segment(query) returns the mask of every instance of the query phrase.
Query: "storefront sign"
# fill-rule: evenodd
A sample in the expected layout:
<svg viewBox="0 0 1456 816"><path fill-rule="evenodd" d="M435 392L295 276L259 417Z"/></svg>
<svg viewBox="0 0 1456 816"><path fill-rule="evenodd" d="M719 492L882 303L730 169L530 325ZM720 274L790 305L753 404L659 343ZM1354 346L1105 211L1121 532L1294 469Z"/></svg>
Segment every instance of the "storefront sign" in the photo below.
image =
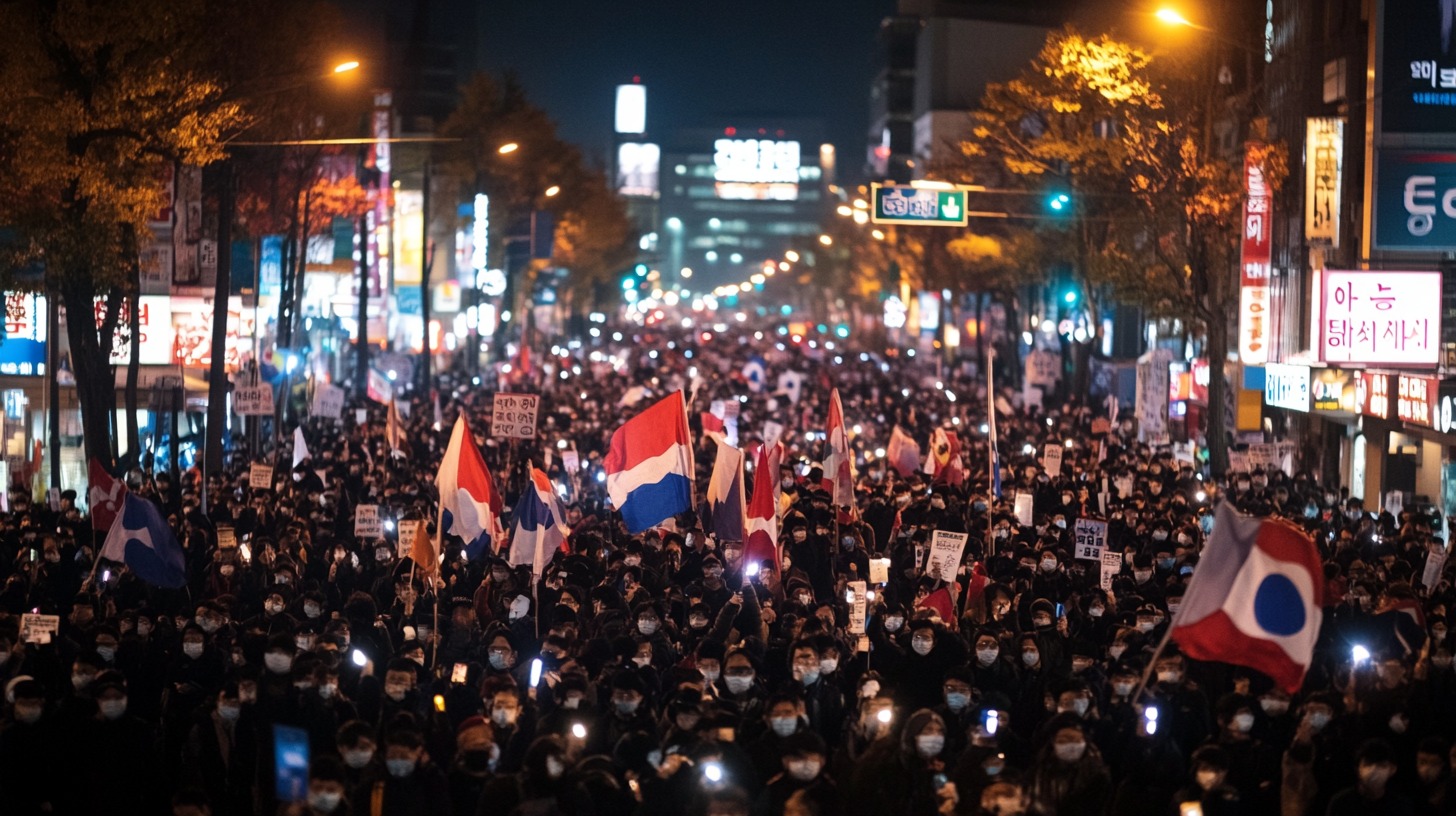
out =
<svg viewBox="0 0 1456 816"><path fill-rule="evenodd" d="M1379 30L1384 33L1378 46L1381 55L1377 92L1380 96L1381 128L1385 133L1456 133L1456 54L1451 47L1451 20L1442 18L1439 4L1385 0L1377 8L1383 7Z"/></svg>
<svg viewBox="0 0 1456 816"><path fill-rule="evenodd" d="M1356 389L1356 403L1364 415L1381 419L1390 419L1393 415L1392 383L1393 375L1384 372L1366 371L1356 371L1355 375Z"/></svg>
<svg viewBox="0 0 1456 816"><path fill-rule="evenodd" d="M1269 406L1304 412L1308 412L1310 405L1310 370L1309 366L1271 363L1265 366L1265 378L1264 401Z"/></svg>
<svg viewBox="0 0 1456 816"><path fill-rule="evenodd" d="M1342 173L1344 126L1343 118L1308 118L1305 151L1305 235L1307 241L1338 248Z"/></svg>
<svg viewBox="0 0 1456 816"><path fill-rule="evenodd" d="M1313 375L1311 382L1311 393L1314 410L1327 412L1342 411L1354 413L1356 409L1353 394L1353 386L1349 372L1333 369L1322 369Z"/></svg>
<svg viewBox="0 0 1456 816"><path fill-rule="evenodd" d="M1244 174L1245 184L1245 199L1243 213L1243 231L1241 239L1240 360L1247 365L1263 365L1268 359L1269 327L1269 280L1271 261L1272 208L1270 195L1258 157L1257 145L1251 143L1246 150Z"/></svg>
<svg viewBox="0 0 1456 816"><path fill-rule="evenodd" d="M1382 149L1377 151L1373 208L1373 244L1376 249L1439 251L1456 249L1456 152L1426 150Z"/></svg>
<svg viewBox="0 0 1456 816"><path fill-rule="evenodd" d="M1334 364L1356 363L1370 365L1421 367L1437 365L1439 359L1442 283L1440 271L1411 272L1335 270L1323 270L1319 304L1319 354L1322 361Z"/></svg>
<svg viewBox="0 0 1456 816"><path fill-rule="evenodd" d="M1436 429L1439 423L1437 412L1440 381L1434 377L1401 374L1397 377L1396 398L1396 415L1399 420Z"/></svg>
<svg viewBox="0 0 1456 816"><path fill-rule="evenodd" d="M5 292L4 336L0 341L0 375L39 376L45 374L47 332L46 327L46 301L44 295L25 292Z"/></svg>

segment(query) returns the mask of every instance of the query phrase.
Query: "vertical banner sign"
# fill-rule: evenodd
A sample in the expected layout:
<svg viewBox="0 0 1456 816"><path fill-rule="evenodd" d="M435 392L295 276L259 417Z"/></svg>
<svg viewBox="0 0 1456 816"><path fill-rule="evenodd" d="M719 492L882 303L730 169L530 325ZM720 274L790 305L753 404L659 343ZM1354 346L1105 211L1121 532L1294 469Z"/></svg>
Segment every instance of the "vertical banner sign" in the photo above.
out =
<svg viewBox="0 0 1456 816"><path fill-rule="evenodd" d="M1271 198L1258 157L1262 150L1262 144L1250 142L1246 147L1245 168L1244 174L1246 191L1242 222L1239 351L1241 361L1248 365L1264 365L1269 359L1268 345L1270 336L1269 283L1271 261Z"/></svg>
<svg viewBox="0 0 1456 816"><path fill-rule="evenodd" d="M1111 590L1113 580L1121 570L1123 554L1115 550L1104 549L1101 554L1100 588L1104 590Z"/></svg>
<svg viewBox="0 0 1456 816"><path fill-rule="evenodd" d="M1342 182L1342 161L1344 130L1344 120L1336 117L1308 118L1305 151L1305 235L1307 241L1335 248L1339 246L1340 194Z"/></svg>
<svg viewBox="0 0 1456 816"><path fill-rule="evenodd" d="M848 588L853 594L853 600L850 605L849 628L849 633L859 635L867 633L865 627L867 615L868 592L866 581L852 581L847 584Z"/></svg>

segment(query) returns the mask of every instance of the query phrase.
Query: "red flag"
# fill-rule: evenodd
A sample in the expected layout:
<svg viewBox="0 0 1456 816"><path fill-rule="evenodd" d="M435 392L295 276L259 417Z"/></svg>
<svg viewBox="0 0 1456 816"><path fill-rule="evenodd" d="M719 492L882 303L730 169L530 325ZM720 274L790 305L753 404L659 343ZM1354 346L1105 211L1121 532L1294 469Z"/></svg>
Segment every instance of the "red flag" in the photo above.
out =
<svg viewBox="0 0 1456 816"><path fill-rule="evenodd" d="M954 604L948 587L943 586L929 594L916 604L916 608L925 608L934 610L942 620L947 622L955 620Z"/></svg>
<svg viewBox="0 0 1456 816"><path fill-rule="evenodd" d="M726 425L724 420L713 413L704 411L700 413L700 420L704 434L714 437L716 439L725 437L726 431Z"/></svg>
<svg viewBox="0 0 1456 816"><path fill-rule="evenodd" d="M966 476L961 454L961 446L958 436L955 432L937 428L931 442L931 455L934 467L932 480L934 484L945 484L955 487L961 486Z"/></svg>
<svg viewBox="0 0 1456 816"><path fill-rule="evenodd" d="M757 457L754 482L748 509L748 528L743 557L746 562L771 563L777 571L779 562L777 545L778 533L777 496L777 482L779 467L784 452L781 441L774 444L762 446Z"/></svg>
<svg viewBox="0 0 1456 816"><path fill-rule="evenodd" d="M916 471L919 465L920 454L918 444L897 425L893 430L887 447L886 456L888 464L892 467L903 477L907 478Z"/></svg>
<svg viewBox="0 0 1456 816"><path fill-rule="evenodd" d="M823 488L831 494L833 504L840 507L847 506L854 507L854 483L855 477L852 455L849 448L841 400L835 388L831 393L828 420L826 426L827 448L823 463Z"/></svg>
<svg viewBox="0 0 1456 816"><path fill-rule="evenodd" d="M111 528L116 517L122 510L124 499L128 491L123 481L112 477L95 458L89 460L88 470L89 480L88 500L93 528L98 531L105 531Z"/></svg>

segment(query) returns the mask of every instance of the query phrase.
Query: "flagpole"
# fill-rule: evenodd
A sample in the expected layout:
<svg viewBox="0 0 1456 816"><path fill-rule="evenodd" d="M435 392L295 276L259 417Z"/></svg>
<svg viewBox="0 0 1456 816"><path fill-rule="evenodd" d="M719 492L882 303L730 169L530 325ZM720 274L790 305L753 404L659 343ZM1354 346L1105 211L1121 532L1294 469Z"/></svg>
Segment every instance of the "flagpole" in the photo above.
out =
<svg viewBox="0 0 1456 816"><path fill-rule="evenodd" d="M1154 652L1145 665L1139 684L1129 699L1130 703L1138 700L1143 693L1151 677L1158 659L1170 640L1173 629L1171 621Z"/></svg>

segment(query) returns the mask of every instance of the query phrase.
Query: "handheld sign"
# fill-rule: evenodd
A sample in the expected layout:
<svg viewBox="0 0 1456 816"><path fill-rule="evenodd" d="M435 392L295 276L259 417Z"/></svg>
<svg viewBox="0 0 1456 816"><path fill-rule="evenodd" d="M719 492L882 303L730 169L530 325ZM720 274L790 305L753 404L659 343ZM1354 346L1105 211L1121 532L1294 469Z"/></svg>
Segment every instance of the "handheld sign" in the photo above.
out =
<svg viewBox="0 0 1456 816"><path fill-rule="evenodd" d="M849 624L849 634L865 634L868 598L867 585L865 581L852 581L847 584L854 599L850 605Z"/></svg>
<svg viewBox="0 0 1456 816"><path fill-rule="evenodd" d="M354 534L357 539L378 538L383 537L383 527L379 512L379 505L358 505L356 509Z"/></svg>
<svg viewBox="0 0 1456 816"><path fill-rule="evenodd" d="M928 566L926 571L927 575L936 576L949 583L954 582L958 572L963 552L968 539L967 534L936 530L932 535Z"/></svg>
<svg viewBox="0 0 1456 816"><path fill-rule="evenodd" d="M269 465L260 463L252 463L250 467L249 480L250 489L270 489L273 485L273 467Z"/></svg>
<svg viewBox="0 0 1456 816"><path fill-rule="evenodd" d="M402 521L398 523L398 557L402 560L409 557L422 522L418 520Z"/></svg>
<svg viewBox="0 0 1456 816"><path fill-rule="evenodd" d="M1095 560L1100 560L1106 546L1108 525L1105 521L1083 518L1079 518L1075 520L1074 531L1074 557L1078 559Z"/></svg>
<svg viewBox="0 0 1456 816"><path fill-rule="evenodd" d="M1034 498L1031 494L1025 493L1020 493L1015 496L1014 512L1020 526L1031 526L1033 523L1033 510Z"/></svg>
<svg viewBox="0 0 1456 816"><path fill-rule="evenodd" d="M22 615L20 632L23 642L41 644L51 643L59 629L60 616L27 613Z"/></svg>
<svg viewBox="0 0 1456 816"><path fill-rule="evenodd" d="M495 437L529 439L536 437L537 412L539 404L539 396L528 394L497 393L494 397L491 428L491 435Z"/></svg>
<svg viewBox="0 0 1456 816"><path fill-rule="evenodd" d="M1101 561L1100 586L1104 591L1111 591L1113 578L1121 571L1123 555L1118 551L1103 549Z"/></svg>
<svg viewBox="0 0 1456 816"><path fill-rule="evenodd" d="M319 385L315 392L309 413L314 417L319 418L337 419L341 418L345 397L344 389L329 383L324 383Z"/></svg>
<svg viewBox="0 0 1456 816"><path fill-rule="evenodd" d="M265 416L273 414L274 408L274 399L272 385L265 382L254 385L238 386L233 393L234 406L238 414L244 416Z"/></svg>
<svg viewBox="0 0 1456 816"><path fill-rule="evenodd" d="M1059 476L1062 468L1063 454L1063 450L1062 446L1054 443L1049 443L1044 448L1043 461L1045 469L1050 477L1055 478Z"/></svg>
<svg viewBox="0 0 1456 816"><path fill-rule="evenodd" d="M890 558L875 558L869 560L869 583L880 584L888 583L889 577L889 570L891 562Z"/></svg>

